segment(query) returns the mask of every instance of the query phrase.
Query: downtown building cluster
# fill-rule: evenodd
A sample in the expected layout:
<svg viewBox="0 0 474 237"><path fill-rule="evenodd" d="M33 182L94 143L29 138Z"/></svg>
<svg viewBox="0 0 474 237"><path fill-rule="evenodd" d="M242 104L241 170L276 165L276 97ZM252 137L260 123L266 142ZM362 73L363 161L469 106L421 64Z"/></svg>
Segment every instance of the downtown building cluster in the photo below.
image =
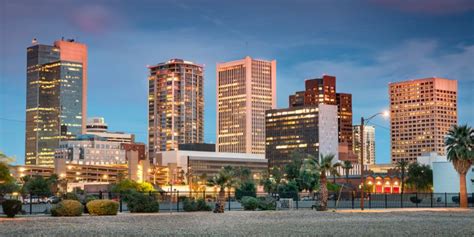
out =
<svg viewBox="0 0 474 237"><path fill-rule="evenodd" d="M291 152L300 151L317 157L323 154L334 154L335 162L346 160L365 165L375 165L375 126L364 125L363 143L360 139L360 126L353 124L352 94L337 92L336 87L336 77L327 75L305 80L304 91L298 91L289 96L288 108L276 108L277 89L276 60L264 60L247 57L236 61L216 63L216 144L204 144L204 65L180 59L174 59L148 67L148 144L136 143L133 134L109 132L103 118L87 118L87 46L72 40L62 40L55 41L52 46L35 43L27 49L27 89L25 165L54 167L62 172L73 181L98 181L93 178L82 178L82 171L67 172L78 166L97 166L118 167L112 171L94 174L101 181L111 181L116 179L118 170L123 170L135 179L163 184L186 182L186 175L215 174L222 166L248 167L256 177L274 166L281 168L291 161ZM457 124L457 81L439 78L422 79L389 84L391 128L391 159L393 163L400 160L415 161L417 157L430 152L444 154L443 138L451 125Z"/></svg>

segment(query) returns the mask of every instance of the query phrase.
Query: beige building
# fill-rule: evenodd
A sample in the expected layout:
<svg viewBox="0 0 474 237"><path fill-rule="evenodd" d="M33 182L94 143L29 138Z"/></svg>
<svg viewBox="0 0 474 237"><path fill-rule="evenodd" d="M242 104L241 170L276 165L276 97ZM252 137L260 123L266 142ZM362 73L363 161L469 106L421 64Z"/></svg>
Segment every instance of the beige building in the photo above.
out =
<svg viewBox="0 0 474 237"><path fill-rule="evenodd" d="M230 62L218 63L216 68L217 80L216 86L217 112L216 124L217 134L216 151L223 152L265 154L265 110L276 108L276 60L268 61L253 59L247 56L244 59Z"/></svg>
<svg viewBox="0 0 474 237"><path fill-rule="evenodd" d="M418 156L431 152L435 152L441 155L445 154L444 138L451 126L457 124L457 81L434 77L394 83L389 84L390 104L391 134L391 150L392 164L402 159L411 162L415 162Z"/></svg>
<svg viewBox="0 0 474 237"><path fill-rule="evenodd" d="M172 59L166 62L158 64L154 66L149 66L150 73L149 78L149 95L148 99L149 113L148 139L149 151L149 157L152 162L157 152L164 151L177 150L179 144L194 143L202 143L204 135L203 126L204 103L203 94L203 66L190 62L179 59Z"/></svg>

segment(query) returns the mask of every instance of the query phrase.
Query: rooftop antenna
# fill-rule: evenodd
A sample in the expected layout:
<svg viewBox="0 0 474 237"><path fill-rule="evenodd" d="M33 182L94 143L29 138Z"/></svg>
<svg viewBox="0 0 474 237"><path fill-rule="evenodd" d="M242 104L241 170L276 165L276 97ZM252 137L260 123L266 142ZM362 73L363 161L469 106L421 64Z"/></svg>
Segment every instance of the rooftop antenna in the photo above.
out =
<svg viewBox="0 0 474 237"><path fill-rule="evenodd" d="M32 40L32 44L35 45L38 43L37 38L33 38Z"/></svg>

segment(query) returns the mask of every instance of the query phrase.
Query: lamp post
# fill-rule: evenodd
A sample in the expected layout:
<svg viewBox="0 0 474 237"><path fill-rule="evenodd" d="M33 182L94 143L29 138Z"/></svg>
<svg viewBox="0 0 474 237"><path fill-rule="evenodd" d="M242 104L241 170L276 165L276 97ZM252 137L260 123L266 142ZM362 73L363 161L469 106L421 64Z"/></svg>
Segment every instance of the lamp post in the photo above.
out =
<svg viewBox="0 0 474 237"><path fill-rule="evenodd" d="M379 115L383 115L384 117L388 117L389 115L388 111L383 111L385 112L380 112L375 114L371 116L366 119L363 117L361 117L360 132L359 137L360 135L360 165L361 185L361 193L360 204L361 210L364 210L364 196L365 198L364 191L364 185L365 187L364 178L364 128L365 124L369 122L370 120Z"/></svg>

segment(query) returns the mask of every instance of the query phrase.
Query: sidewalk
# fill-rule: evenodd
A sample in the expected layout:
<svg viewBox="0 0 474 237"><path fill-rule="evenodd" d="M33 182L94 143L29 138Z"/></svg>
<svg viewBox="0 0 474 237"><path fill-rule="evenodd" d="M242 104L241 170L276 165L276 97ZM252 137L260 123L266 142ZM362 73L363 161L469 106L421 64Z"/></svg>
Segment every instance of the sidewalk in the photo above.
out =
<svg viewBox="0 0 474 237"><path fill-rule="evenodd" d="M472 211L472 209L454 208L391 208L385 209L367 209L363 210L357 209L341 209L335 210L335 212L342 213L380 213L401 212L467 212ZM331 212L331 209L327 210Z"/></svg>

